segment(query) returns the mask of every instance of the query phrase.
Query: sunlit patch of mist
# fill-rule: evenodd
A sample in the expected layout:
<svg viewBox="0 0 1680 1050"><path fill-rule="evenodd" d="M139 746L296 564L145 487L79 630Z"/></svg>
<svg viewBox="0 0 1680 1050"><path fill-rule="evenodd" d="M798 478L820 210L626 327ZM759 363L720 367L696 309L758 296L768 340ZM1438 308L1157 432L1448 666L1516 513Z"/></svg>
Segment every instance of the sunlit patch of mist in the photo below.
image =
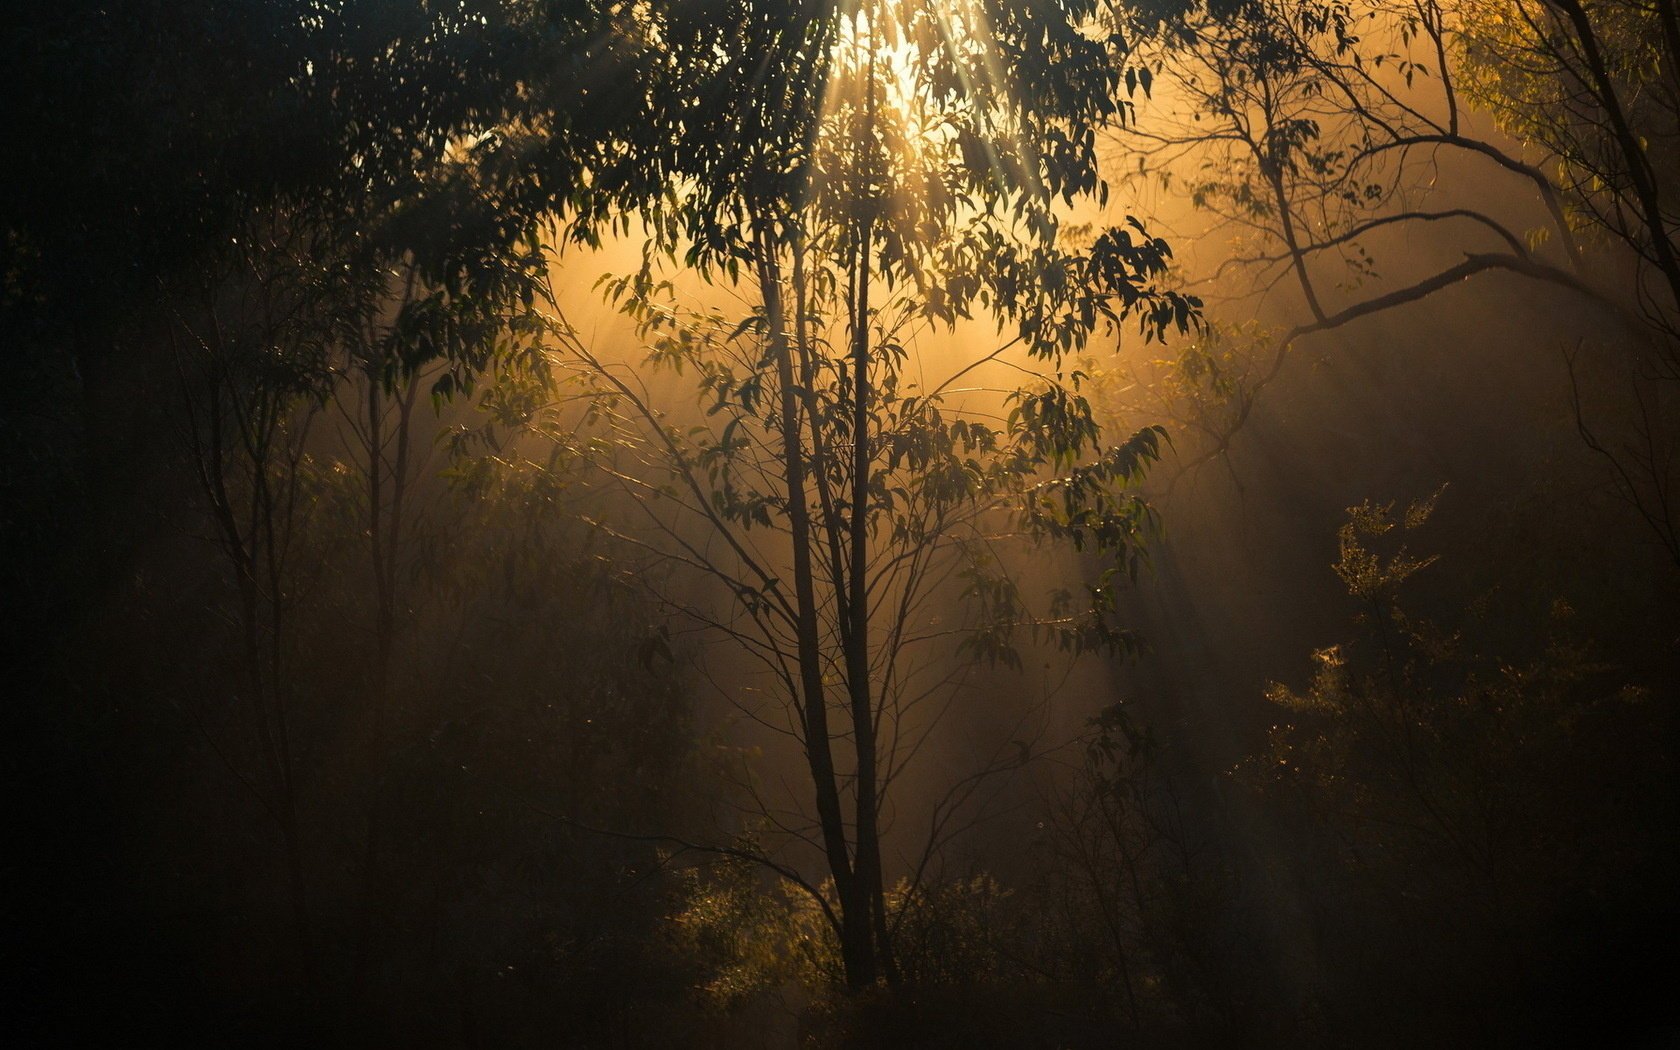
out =
<svg viewBox="0 0 1680 1050"><path fill-rule="evenodd" d="M1036 172L1031 150L1012 115L1010 79L999 63L991 26L981 5L971 0L936 0L932 3L917 3L913 0L888 0L874 3L857 2L842 20L825 95L825 107L832 110L839 101L862 102L866 83L879 84L878 126L899 146L897 160L914 180L924 183L936 173L929 161L951 145L958 119L1001 132L1028 172ZM942 52L949 60L955 84L937 84L933 60ZM986 158L995 183L1004 186L1003 161L989 145ZM984 72L978 79L969 70L975 64Z"/></svg>

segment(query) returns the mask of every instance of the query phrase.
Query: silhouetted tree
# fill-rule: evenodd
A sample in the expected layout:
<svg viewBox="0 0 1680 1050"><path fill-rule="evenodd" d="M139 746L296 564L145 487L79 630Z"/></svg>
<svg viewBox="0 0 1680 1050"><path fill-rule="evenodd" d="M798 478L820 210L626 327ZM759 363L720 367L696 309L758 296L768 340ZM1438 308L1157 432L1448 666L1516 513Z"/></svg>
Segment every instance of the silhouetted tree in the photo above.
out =
<svg viewBox="0 0 1680 1050"><path fill-rule="evenodd" d="M1606 459L1616 486L1678 565L1675 381L1680 342L1680 218L1671 155L1680 124L1672 72L1680 61L1672 5L1535 0L1347 4L1263 0L1231 4L1145 5L1138 29L1150 43L1146 62L1168 87L1147 121L1127 133L1138 173L1193 201L1235 245L1211 278L1242 277L1232 320L1252 317L1253 304L1286 299L1284 331L1232 328L1171 370L1194 394L1184 423L1207 438L1200 461L1221 454L1298 344L1378 315L1389 315L1481 275L1506 274L1532 282L1536 296L1563 291L1581 304L1595 347L1561 346L1576 381L1576 426L1589 447ZM1498 188L1498 197L1480 200L1464 192L1471 177ZM1427 246L1447 259L1422 269L1410 264Z"/></svg>
<svg viewBox="0 0 1680 1050"><path fill-rule="evenodd" d="M762 859L805 886L835 927L852 987L894 975L879 835L886 791L918 743L909 710L946 701L947 682L920 683L915 647L949 632L928 629L922 605L941 582L959 575L977 616L963 646L980 659L1017 664L1013 630L1029 625L1063 650L1129 650L1133 639L1111 622L1114 575L1135 570L1147 509L1123 488L1157 452L1154 430L1106 443L1066 361L1098 327L1130 320L1151 337L1189 328L1198 303L1155 286L1170 251L1137 223L1075 243L1060 210L1104 195L1095 160L1096 130L1122 116L1121 40L1100 31L1110 13L1099 4L825 5L739 3L721 10L654 5L644 27L671 55L649 89L656 138L630 150L669 194L645 203L646 263L609 288L651 342L649 366L695 374L709 423L683 433L638 379L606 360L566 325L557 293L547 295L560 357L593 391L589 419L606 429L599 468L646 512L642 525L602 521L624 543L731 595L720 608L661 591L676 613L731 640L772 675L785 719L768 723L798 741L812 779L813 824L782 829L817 844L836 899L766 852ZM1064 593L1035 615L991 549L998 530L1092 546L1114 566L1080 601ZM658 264L678 261L708 282L752 297L745 316L677 306ZM995 324L1001 333L943 382L924 375L929 331L967 333ZM1000 393L1007 419L988 417L956 383L984 368L1006 375L1011 349L1029 362L1027 385Z"/></svg>

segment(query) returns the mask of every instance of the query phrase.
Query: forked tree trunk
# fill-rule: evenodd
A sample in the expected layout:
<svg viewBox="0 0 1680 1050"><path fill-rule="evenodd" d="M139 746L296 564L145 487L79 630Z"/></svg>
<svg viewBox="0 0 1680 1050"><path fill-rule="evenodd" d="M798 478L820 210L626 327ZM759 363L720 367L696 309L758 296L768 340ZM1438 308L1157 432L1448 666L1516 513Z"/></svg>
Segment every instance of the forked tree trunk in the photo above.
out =
<svg viewBox="0 0 1680 1050"><path fill-rule="evenodd" d="M824 682L812 554L813 528L806 491L808 466L801 440L801 406L796 384L775 245L767 233L760 236L759 276L780 392L781 433L793 564L800 711L808 767L813 779L824 850L839 899L841 918L839 933L848 986L858 989L873 984L877 977L876 954L869 913L873 891L861 881L852 861L835 772Z"/></svg>

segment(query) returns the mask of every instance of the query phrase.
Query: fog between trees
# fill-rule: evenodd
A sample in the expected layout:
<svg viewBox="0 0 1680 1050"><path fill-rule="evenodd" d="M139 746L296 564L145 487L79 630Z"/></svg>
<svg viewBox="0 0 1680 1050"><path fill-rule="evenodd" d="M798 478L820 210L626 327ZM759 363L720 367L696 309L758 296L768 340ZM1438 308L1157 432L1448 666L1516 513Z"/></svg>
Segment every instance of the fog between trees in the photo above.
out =
<svg viewBox="0 0 1680 1050"><path fill-rule="evenodd" d="M207 1044L702 1046L1659 1045L1674 1037L1675 458L1677 19L1663 3L1171 4L924 2L318 4L206 0L26 8L5 15L13 153L4 166L4 485L14 920L7 969L22 1045L152 1038Z"/></svg>

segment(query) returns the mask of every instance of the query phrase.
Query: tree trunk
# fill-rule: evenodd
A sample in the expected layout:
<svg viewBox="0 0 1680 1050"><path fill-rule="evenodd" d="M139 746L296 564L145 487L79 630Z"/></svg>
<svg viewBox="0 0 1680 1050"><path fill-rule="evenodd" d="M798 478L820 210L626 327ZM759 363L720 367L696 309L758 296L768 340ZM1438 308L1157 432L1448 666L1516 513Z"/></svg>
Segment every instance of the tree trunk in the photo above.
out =
<svg viewBox="0 0 1680 1050"><path fill-rule="evenodd" d="M857 989L874 983L876 976L874 943L868 918L869 891L860 892L849 849L832 754L832 745L822 673L812 554L813 530L806 494L807 463L800 436L800 407L781 291L781 281L775 246L768 232L759 234L759 276L780 390L781 430L793 564L798 669L803 734L808 767L812 775L824 849L841 907L840 935L848 985Z"/></svg>

